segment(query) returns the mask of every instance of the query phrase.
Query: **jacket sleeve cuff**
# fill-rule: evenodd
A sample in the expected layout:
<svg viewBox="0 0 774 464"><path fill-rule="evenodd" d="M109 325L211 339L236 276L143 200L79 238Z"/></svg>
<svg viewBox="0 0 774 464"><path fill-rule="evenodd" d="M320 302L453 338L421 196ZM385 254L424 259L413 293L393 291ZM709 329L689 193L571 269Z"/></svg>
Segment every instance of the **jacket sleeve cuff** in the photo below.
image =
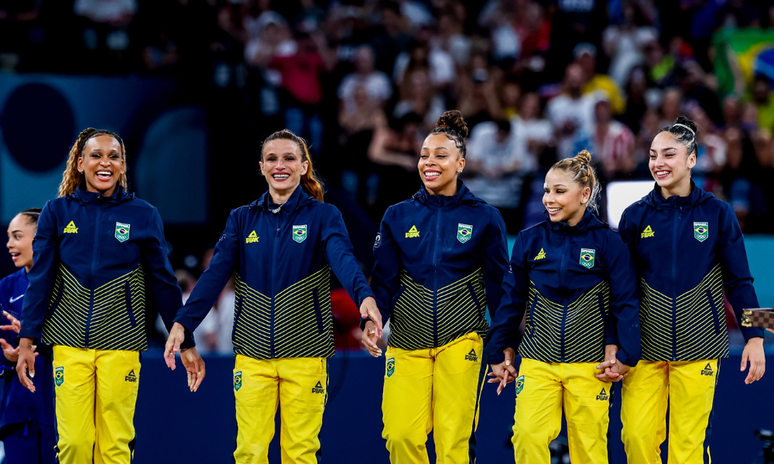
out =
<svg viewBox="0 0 774 464"><path fill-rule="evenodd" d="M762 339L765 335L765 330L760 327L741 327L741 332L744 338L745 342L749 341L752 338L761 337Z"/></svg>
<svg viewBox="0 0 774 464"><path fill-rule="evenodd" d="M639 357L629 356L624 350L620 349L616 352L616 357L621 363L630 367L635 367L639 360Z"/></svg>

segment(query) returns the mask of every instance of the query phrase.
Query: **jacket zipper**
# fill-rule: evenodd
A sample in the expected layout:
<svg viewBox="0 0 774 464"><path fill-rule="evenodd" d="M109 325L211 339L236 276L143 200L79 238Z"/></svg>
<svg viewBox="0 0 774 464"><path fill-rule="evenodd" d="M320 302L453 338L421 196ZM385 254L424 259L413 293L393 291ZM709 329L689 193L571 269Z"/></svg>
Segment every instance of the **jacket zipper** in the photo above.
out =
<svg viewBox="0 0 774 464"><path fill-rule="evenodd" d="M271 278L271 300L270 323L270 358L275 358L275 345L274 341L275 333L275 284L276 278ZM279 215L281 211L276 214L271 213L276 217L276 228L275 237L272 249L271 266L273 276L277 275L276 263L275 258L280 236L281 227Z"/></svg>
<svg viewBox="0 0 774 464"><path fill-rule="evenodd" d="M442 239L440 232L441 216L442 208L438 206L436 213L436 221L435 234L436 238L433 245L433 268L434 272L433 295L433 342L433 346L437 348L438 342L437 300L438 289L437 280L437 271L438 263L437 252L439 243Z"/></svg>
<svg viewBox="0 0 774 464"><path fill-rule="evenodd" d="M101 195L97 195L96 200L97 203L96 208L95 237L92 261L91 276L96 276L97 274L99 257L100 241L100 230L102 210L100 203ZM89 307L86 324L85 343L86 348L90 348L90 329L94 306L94 289L91 289L89 293ZM89 282L89 286L93 287L93 282Z"/></svg>
<svg viewBox="0 0 774 464"><path fill-rule="evenodd" d="M564 250L561 256L561 260L559 278L559 288L562 289L563 309L561 326L560 331L560 362L565 362L565 338L564 334L565 332L568 308L566 294L565 278L567 263L569 258L568 253L569 243L570 239L569 235L565 235L565 243Z"/></svg>
<svg viewBox="0 0 774 464"><path fill-rule="evenodd" d="M678 223L681 219L681 214L682 207L673 207L673 228L672 251L672 271L671 275L672 283L672 345L672 361L676 361L677 336L676 323L676 301L677 297L676 293L677 289L676 288L677 272L676 268L677 262L676 252L678 229Z"/></svg>

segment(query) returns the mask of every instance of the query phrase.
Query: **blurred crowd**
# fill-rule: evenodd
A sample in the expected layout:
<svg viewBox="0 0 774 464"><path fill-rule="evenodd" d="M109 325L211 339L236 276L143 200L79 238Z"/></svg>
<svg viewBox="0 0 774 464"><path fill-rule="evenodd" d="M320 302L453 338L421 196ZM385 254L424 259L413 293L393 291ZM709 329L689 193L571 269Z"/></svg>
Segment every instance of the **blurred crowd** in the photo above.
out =
<svg viewBox="0 0 774 464"><path fill-rule="evenodd" d="M179 79L188 90L181 99L201 103L215 112L214 123L231 129L236 120L254 133L256 138L285 126L307 139L330 187L378 221L386 206L409 197L419 186L416 163L421 141L445 109L459 108L471 128L465 177L472 191L501 210L512 233L541 219L542 174L556 160L589 148L603 180L648 179L647 154L654 133L683 113L699 124L699 151L693 177L697 184L732 203L746 232L774 232L774 224L766 219L774 205L772 191L764 186L774 171L772 75L756 75L746 88L721 96L714 68L713 34L728 29L774 28L774 6L767 0L296 0L0 0L0 69L21 72L124 74L135 73ZM211 146L214 157L225 156L226 146Z"/></svg>

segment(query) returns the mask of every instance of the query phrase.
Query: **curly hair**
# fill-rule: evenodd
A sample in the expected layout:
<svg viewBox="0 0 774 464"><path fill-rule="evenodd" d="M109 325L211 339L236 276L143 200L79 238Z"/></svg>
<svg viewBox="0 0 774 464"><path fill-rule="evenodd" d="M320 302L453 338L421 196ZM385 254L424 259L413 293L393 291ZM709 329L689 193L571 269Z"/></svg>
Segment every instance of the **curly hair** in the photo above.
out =
<svg viewBox="0 0 774 464"><path fill-rule="evenodd" d="M123 140L115 133L111 131L103 129L96 129L91 127L82 131L75 142L70 151L62 181L59 187L58 196L61 197L74 193L83 181L84 175L77 170L78 161L82 156L87 142L92 138L102 135L109 135L119 142L121 149L121 155L124 166L123 172L120 175L118 182L128 191L128 185L126 173L127 169L126 156L126 152Z"/></svg>

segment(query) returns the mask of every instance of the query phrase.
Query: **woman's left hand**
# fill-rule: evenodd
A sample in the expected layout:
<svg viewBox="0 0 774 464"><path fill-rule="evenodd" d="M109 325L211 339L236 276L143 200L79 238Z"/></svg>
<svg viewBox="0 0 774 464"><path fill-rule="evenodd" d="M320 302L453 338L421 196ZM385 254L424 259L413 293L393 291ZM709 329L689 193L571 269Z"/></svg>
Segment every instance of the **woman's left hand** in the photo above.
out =
<svg viewBox="0 0 774 464"><path fill-rule="evenodd" d="M373 297L366 297L361 304L360 309L361 318L365 319L369 319L374 322L376 333L376 338L382 338L382 321L381 314Z"/></svg>
<svg viewBox="0 0 774 464"><path fill-rule="evenodd" d="M765 372L765 356L762 337L755 337L748 340L743 351L741 362L740 371L744 371L747 367L748 361L749 361L750 368L747 376L745 380L745 384L750 384L761 379Z"/></svg>
<svg viewBox="0 0 774 464"><path fill-rule="evenodd" d="M175 370L176 366L175 361L175 354L180 351L180 346L183 342L185 338L185 328L179 323L175 322L169 334L165 347L164 356L166 364L171 370Z"/></svg>
<svg viewBox="0 0 774 464"><path fill-rule="evenodd" d="M7 318L11 325L6 325L0 326L0 330L6 330L13 331L18 334L20 331L20 321L12 315L6 311L3 311L3 315Z"/></svg>
<svg viewBox="0 0 774 464"><path fill-rule="evenodd" d="M191 392L196 392L204 379L206 371L204 362L195 347L184 349L181 352L181 360L187 372L188 385Z"/></svg>
<svg viewBox="0 0 774 464"><path fill-rule="evenodd" d="M605 360L595 367L603 371L594 376L601 381L605 381L618 382L627 374L630 368L619 361L616 356L618 348L615 344L605 345Z"/></svg>

